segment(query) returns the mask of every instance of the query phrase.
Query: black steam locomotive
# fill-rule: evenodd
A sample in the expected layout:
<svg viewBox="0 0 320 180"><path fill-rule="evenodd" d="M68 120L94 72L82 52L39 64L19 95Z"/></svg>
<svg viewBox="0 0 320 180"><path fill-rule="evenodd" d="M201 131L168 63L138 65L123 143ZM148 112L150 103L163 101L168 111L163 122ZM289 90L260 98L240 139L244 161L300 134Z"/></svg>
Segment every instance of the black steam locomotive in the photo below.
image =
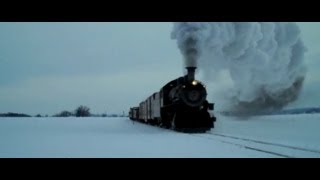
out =
<svg viewBox="0 0 320 180"><path fill-rule="evenodd" d="M207 94L205 86L200 82L195 79L195 67L187 67L188 72L186 76L175 79L163 86L160 91L155 93L139 104L139 107L130 108L129 115L130 119L136 121L140 121L145 123L173 129L173 130L183 132L204 132L214 127L214 123L216 120L216 116L210 115L209 110L213 110L214 104L207 102Z"/></svg>

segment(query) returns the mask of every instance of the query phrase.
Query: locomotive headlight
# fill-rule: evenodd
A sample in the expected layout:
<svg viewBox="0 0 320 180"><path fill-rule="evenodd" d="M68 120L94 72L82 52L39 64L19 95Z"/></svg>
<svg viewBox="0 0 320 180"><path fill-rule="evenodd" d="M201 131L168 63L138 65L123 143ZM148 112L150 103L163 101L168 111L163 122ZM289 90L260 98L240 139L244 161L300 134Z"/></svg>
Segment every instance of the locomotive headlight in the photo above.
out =
<svg viewBox="0 0 320 180"><path fill-rule="evenodd" d="M192 80L192 85L196 86L198 83L195 79L193 82Z"/></svg>

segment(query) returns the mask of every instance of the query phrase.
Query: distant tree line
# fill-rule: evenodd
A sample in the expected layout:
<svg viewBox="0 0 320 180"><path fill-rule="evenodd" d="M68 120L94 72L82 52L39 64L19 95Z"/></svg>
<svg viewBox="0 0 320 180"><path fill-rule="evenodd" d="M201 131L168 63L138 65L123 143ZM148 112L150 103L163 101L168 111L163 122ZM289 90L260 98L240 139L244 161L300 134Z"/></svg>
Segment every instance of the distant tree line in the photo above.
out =
<svg viewBox="0 0 320 180"><path fill-rule="evenodd" d="M73 111L67 111L65 110L53 116L56 117L68 117L72 116L79 117L87 117L91 116L90 110L91 109L85 106L82 105L80 106Z"/></svg>
<svg viewBox="0 0 320 180"><path fill-rule="evenodd" d="M59 113L52 115L52 117L126 117L129 115L126 115L124 111L122 115L118 114L109 114L105 113L99 114L92 114L89 107L81 105L82 106L77 107L75 110L71 111L64 110ZM30 115L19 113L15 113L9 112L7 113L0 113L0 117L33 117ZM50 117L47 115L41 116L41 114L38 114L34 116L34 117Z"/></svg>
<svg viewBox="0 0 320 180"><path fill-rule="evenodd" d="M82 106L77 107L74 111L70 111L64 110L52 116L55 117L125 117L129 116L125 114L125 112L124 111L122 115L118 114L109 114L105 113L99 114L93 114L90 112L90 108L89 108L86 106L80 105Z"/></svg>
<svg viewBox="0 0 320 180"><path fill-rule="evenodd" d="M33 117L31 116L26 114L16 113L9 112L7 113L0 113L0 117Z"/></svg>

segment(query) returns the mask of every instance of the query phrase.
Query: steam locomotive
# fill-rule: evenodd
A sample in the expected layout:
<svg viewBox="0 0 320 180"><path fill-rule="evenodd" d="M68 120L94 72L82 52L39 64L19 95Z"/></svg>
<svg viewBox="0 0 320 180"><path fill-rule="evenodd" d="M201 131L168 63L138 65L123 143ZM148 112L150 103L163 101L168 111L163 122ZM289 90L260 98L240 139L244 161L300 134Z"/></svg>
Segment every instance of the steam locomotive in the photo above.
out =
<svg viewBox="0 0 320 180"><path fill-rule="evenodd" d="M160 91L153 94L144 101L140 103L138 107L132 107L129 111L129 118L134 121L138 121L149 124L171 129L181 132L188 132L198 133L205 132L214 127L214 123L216 119L215 115L210 116L209 110L214 110L214 104L207 101L207 94L205 85L195 79L195 67L187 67L187 75L178 78L171 81L161 88Z"/></svg>

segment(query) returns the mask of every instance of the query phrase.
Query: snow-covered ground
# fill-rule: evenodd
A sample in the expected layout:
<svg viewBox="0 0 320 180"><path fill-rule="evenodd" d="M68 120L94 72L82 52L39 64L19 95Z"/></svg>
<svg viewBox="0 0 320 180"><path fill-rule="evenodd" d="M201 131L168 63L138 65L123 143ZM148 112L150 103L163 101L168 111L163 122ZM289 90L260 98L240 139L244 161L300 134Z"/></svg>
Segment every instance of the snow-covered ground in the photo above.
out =
<svg viewBox="0 0 320 180"><path fill-rule="evenodd" d="M273 157L304 157L320 157L320 132L318 129L320 126L320 114L312 115L293 115L259 116L248 119L238 119L234 117L219 116L216 124L216 128L211 130L210 134L187 134L179 133L130 121L128 118L17 118L0 118L0 157L122 157L126 158L145 157L179 157L195 158L202 157ZM305 149L307 151L300 151L299 149L285 148L284 145L287 146ZM256 143L262 141L262 144ZM314 152L308 152L309 149ZM276 146L272 144L280 145Z"/></svg>

